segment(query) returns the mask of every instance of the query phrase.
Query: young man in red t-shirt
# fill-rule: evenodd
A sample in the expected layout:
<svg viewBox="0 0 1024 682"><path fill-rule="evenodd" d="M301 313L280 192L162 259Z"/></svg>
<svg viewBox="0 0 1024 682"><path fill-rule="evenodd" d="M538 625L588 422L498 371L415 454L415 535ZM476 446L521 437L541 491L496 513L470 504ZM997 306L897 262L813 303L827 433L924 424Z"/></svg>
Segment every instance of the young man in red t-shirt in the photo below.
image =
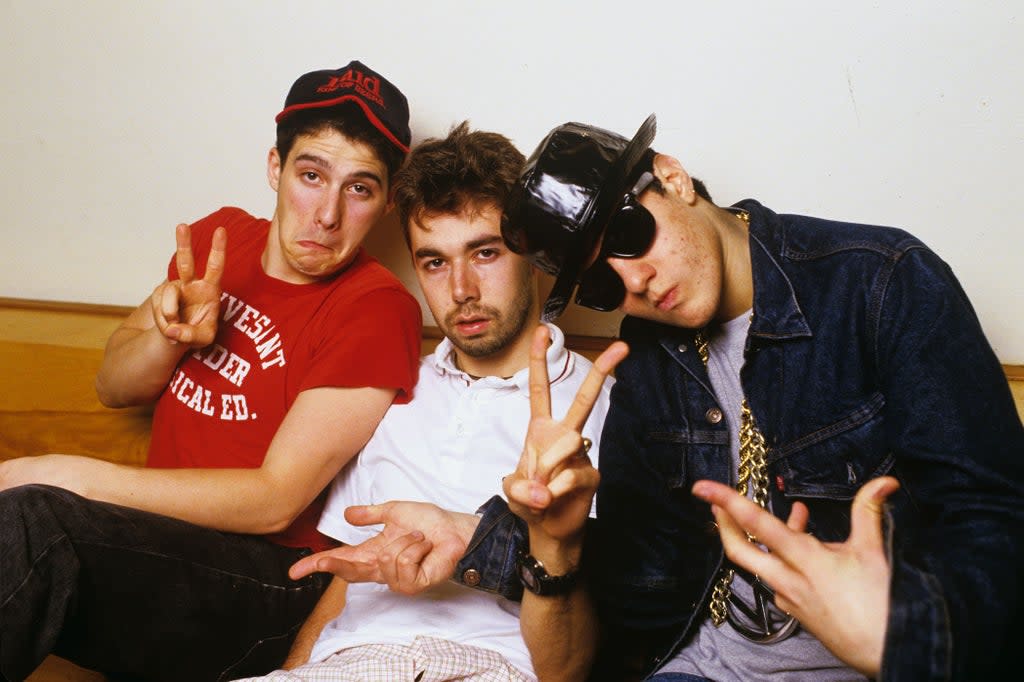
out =
<svg viewBox="0 0 1024 682"><path fill-rule="evenodd" d="M224 208L190 226L177 226L177 249L165 279L111 336L96 383L100 399L109 406L156 404L148 468L121 466L90 458L56 455L10 460L0 468L0 680L21 680L51 652L118 677L181 681L228 679L267 672L281 663L296 632L325 586L323 578L290 581L286 570L299 557L327 546L315 528L327 483L364 444L391 403L409 399L417 375L421 322L418 303L391 274L361 249L363 237L391 207L390 180L407 153L410 139L406 97L384 78L356 60L341 69L306 73L293 84L277 120L277 141L267 157L268 182L278 195L272 219L258 219L237 208Z"/></svg>

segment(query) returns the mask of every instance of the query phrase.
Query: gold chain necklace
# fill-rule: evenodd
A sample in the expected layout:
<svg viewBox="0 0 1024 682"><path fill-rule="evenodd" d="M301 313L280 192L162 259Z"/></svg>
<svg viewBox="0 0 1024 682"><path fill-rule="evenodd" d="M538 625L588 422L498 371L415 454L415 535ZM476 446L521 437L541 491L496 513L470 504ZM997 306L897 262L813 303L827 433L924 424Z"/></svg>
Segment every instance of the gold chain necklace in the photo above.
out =
<svg viewBox="0 0 1024 682"><path fill-rule="evenodd" d="M754 588L758 611L755 615L761 630L743 624L731 614L729 607L733 600L731 586L735 573L735 569L723 567L714 585L709 603L709 612L713 624L717 627L728 621L741 635L754 642L769 643L785 639L796 630L797 622L791 617L776 628L767 611L767 600L773 601L773 596L755 575ZM745 396L740 405L739 459L736 490L745 497L752 489L752 500L763 509L767 509L768 500L767 451L765 438L758 428ZM699 356L706 368L710 357L709 344L702 329L693 336ZM741 210L736 213L749 227L749 213ZM747 533L748 542L756 542L756 538Z"/></svg>

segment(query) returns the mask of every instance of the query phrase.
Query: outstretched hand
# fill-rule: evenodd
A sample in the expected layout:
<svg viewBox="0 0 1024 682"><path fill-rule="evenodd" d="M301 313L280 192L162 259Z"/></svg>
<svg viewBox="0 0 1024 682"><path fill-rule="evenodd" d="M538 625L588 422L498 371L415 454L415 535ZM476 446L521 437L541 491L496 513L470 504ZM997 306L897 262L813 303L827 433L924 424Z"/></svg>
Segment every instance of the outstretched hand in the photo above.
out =
<svg viewBox="0 0 1024 682"><path fill-rule="evenodd" d="M899 482L890 476L870 480L859 490L852 504L850 537L843 543L823 543L804 532L808 515L806 506L797 501L786 524L730 487L711 481L697 481L692 490L696 496L711 504L726 554L732 562L756 575L776 592L776 606L793 616L837 657L869 677L878 676L881 664L888 613L891 569L886 553L882 527L885 500L899 488ZM748 540L748 534L770 551L766 552Z"/></svg>
<svg viewBox="0 0 1024 682"><path fill-rule="evenodd" d="M150 298L152 313L156 326L167 339L194 348L204 347L213 342L217 329L221 290L220 283L224 268L227 239L226 229L219 227L214 231L204 275L201 279L195 279L195 264L192 250L190 226L180 223L176 228L176 263L179 279L164 282L156 288Z"/></svg>
<svg viewBox="0 0 1024 682"><path fill-rule="evenodd" d="M523 452L515 472L503 480L503 488L511 510L547 537L559 541L581 536L599 480L599 474L590 461L581 431L601 392L604 381L628 352L628 347L621 341L613 343L597 358L561 422L552 418L550 391L546 355L549 342L549 330L542 325L535 331L530 351L529 378L531 416Z"/></svg>
<svg viewBox="0 0 1024 682"><path fill-rule="evenodd" d="M388 585L391 590L404 594L416 594L450 579L458 562L464 554L478 522L476 515L448 511L429 503L401 501L391 501L380 504L347 507L345 519L354 526L384 524L383 531L358 545L348 545L320 552L301 559L290 568L289 576L298 579L315 572L329 572L349 582L374 582Z"/></svg>

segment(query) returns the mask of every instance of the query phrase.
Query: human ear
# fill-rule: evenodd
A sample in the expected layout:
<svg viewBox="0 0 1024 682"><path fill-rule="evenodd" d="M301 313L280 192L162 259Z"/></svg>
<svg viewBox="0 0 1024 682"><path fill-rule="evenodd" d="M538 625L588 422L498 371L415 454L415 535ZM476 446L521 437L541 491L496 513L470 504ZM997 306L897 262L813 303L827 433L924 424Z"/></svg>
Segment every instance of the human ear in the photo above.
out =
<svg viewBox="0 0 1024 682"><path fill-rule="evenodd" d="M276 147L272 147L268 153L267 166L267 176L270 187L276 192L278 191L281 171L281 161L279 153Z"/></svg>
<svg viewBox="0 0 1024 682"><path fill-rule="evenodd" d="M694 190L692 179L676 158L663 154L656 154L652 162L654 175L660 182L667 192L678 196L690 204L695 203L697 195Z"/></svg>

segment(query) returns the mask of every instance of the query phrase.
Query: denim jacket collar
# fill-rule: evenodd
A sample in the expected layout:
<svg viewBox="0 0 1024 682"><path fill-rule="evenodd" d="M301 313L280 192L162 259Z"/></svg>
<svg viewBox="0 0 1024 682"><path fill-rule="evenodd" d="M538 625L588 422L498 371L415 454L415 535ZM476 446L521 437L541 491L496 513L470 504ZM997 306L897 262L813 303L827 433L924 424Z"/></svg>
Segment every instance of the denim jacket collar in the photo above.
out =
<svg viewBox="0 0 1024 682"><path fill-rule="evenodd" d="M753 316L749 332L750 336L768 340L777 340L813 336L790 281L778 261L784 248L785 227L778 217L755 200L747 198L734 206L749 212L750 248L754 289ZM697 352L686 352L695 348L694 338L697 330L680 328L670 325L646 322L639 324L649 325L660 346L681 365L713 394Z"/></svg>
<svg viewBox="0 0 1024 682"><path fill-rule="evenodd" d="M735 207L745 209L749 214L750 251L753 274L754 302L754 316L749 330L752 336L768 339L780 339L810 337L812 333L803 313L791 283L774 254L782 254L785 237L785 227L777 215L767 210L756 200L748 199L738 203ZM769 221L776 223L769 226Z"/></svg>

